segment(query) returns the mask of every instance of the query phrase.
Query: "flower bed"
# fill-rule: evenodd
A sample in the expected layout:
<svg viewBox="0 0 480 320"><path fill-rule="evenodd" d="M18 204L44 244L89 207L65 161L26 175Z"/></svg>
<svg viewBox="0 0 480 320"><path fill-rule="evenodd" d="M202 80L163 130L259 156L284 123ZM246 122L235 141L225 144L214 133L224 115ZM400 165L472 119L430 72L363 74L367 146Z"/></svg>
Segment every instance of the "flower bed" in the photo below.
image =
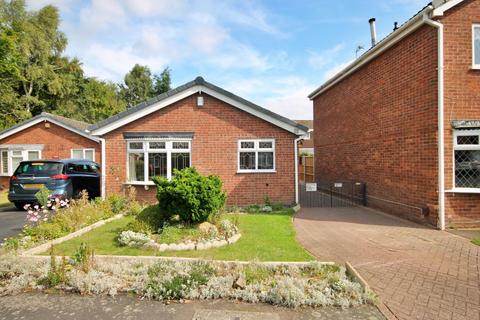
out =
<svg viewBox="0 0 480 320"><path fill-rule="evenodd" d="M84 193L81 198L70 202L57 199L51 199L48 193L48 188L39 192L38 198L44 198L39 204L33 205L26 205L26 219L27 223L21 232L16 236L6 239L2 245L3 249L9 251L30 248L52 240L60 238L93 224L99 221L111 218L119 214L134 215L143 209L138 202L135 201L135 196L133 188L127 197L116 195L109 196L106 200L98 199L92 200L88 200L88 195Z"/></svg>
<svg viewBox="0 0 480 320"><path fill-rule="evenodd" d="M232 263L197 261L175 261L143 262L128 260L110 262L95 258L90 268L86 263L70 263L63 259L61 263L57 262L53 269L47 259L31 259L8 256L0 261L0 295L12 294L28 290L41 290L52 288L84 294L102 294L114 296L119 293L133 293L143 298L160 300L201 299L231 299L254 303L261 302L289 307L310 306L314 307L329 306L349 307L375 302L375 297L364 291L360 284L351 280L347 275L343 266L317 263L291 264Z"/></svg>
<svg viewBox="0 0 480 320"><path fill-rule="evenodd" d="M151 223L144 222L145 216L140 221L137 217L133 222L128 224L119 234L117 240L120 245L136 248L151 249L162 252L169 251L203 250L225 246L234 243L240 239L241 235L236 224L226 218L217 217L215 224L204 222L200 224L186 226L181 222L172 223L168 221L164 221L161 228L153 234L147 231L153 229ZM157 206L153 206L145 209L148 212L147 216L154 215L161 216Z"/></svg>

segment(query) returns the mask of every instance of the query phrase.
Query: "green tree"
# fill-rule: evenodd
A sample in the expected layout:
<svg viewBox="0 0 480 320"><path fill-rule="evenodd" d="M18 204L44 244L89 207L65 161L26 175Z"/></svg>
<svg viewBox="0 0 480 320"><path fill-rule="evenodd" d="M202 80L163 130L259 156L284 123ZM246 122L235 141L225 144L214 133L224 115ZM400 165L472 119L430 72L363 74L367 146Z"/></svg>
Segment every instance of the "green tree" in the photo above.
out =
<svg viewBox="0 0 480 320"><path fill-rule="evenodd" d="M120 96L130 107L149 99L166 91L170 90L171 81L170 70L167 66L159 75L153 75L149 67L137 64L124 76L124 84L120 84Z"/></svg>
<svg viewBox="0 0 480 320"><path fill-rule="evenodd" d="M155 96L168 91L171 90L171 79L170 70L167 66L160 74L161 75L154 75L153 80L153 96Z"/></svg>
<svg viewBox="0 0 480 320"><path fill-rule="evenodd" d="M135 64L131 71L126 74L124 78L124 84L120 84L120 94L123 99L127 102L128 106L133 106L141 102L148 100L152 95L153 84L152 81L152 75L150 69L146 66L142 66L138 64Z"/></svg>

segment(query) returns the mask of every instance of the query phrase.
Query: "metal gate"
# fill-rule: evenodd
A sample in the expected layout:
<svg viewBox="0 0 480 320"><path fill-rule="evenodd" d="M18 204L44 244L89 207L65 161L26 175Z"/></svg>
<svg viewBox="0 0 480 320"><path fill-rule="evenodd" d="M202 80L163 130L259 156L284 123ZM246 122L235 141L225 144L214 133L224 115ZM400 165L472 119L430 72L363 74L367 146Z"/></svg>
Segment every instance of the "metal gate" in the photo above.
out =
<svg viewBox="0 0 480 320"><path fill-rule="evenodd" d="M336 181L332 182L324 181L318 181L315 183L300 183L299 188L299 199L301 207L346 207L358 205L366 206L366 183L349 181Z"/></svg>

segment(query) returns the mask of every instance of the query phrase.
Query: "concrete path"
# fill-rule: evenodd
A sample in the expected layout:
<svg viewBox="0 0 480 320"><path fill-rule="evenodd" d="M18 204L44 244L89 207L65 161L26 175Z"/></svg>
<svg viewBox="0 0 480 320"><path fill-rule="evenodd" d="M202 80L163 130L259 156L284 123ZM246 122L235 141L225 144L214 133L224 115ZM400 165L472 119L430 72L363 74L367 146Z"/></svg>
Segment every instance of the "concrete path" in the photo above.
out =
<svg viewBox="0 0 480 320"><path fill-rule="evenodd" d="M155 319L198 320L261 320L265 319L278 320L295 319L299 320L308 319L354 319L371 320L384 319L377 309L372 306L365 306L343 310L338 308L302 308L295 310L282 308L261 304L250 304L220 300L184 303L184 304L175 303L168 305L155 301L140 300L133 296L120 295L114 298L102 296L81 296L74 294L59 295L35 294L23 294L21 295L4 297L0 298L0 320L32 319L41 320L67 319L72 320L115 319L134 319L151 320Z"/></svg>
<svg viewBox="0 0 480 320"><path fill-rule="evenodd" d="M302 209L297 215L294 221L298 239L304 247L321 260L333 260L339 262L350 261L365 279L380 296L385 305L399 319L463 319L476 320L480 319L480 277L479 273L480 247L473 245L466 239L449 233L435 230L407 221L363 208L351 207L349 208L314 208Z"/></svg>
<svg viewBox="0 0 480 320"><path fill-rule="evenodd" d="M16 235L21 232L26 221L26 215L25 211L21 211L16 209L14 206L8 207L0 208L0 243L2 243L5 238L10 237Z"/></svg>

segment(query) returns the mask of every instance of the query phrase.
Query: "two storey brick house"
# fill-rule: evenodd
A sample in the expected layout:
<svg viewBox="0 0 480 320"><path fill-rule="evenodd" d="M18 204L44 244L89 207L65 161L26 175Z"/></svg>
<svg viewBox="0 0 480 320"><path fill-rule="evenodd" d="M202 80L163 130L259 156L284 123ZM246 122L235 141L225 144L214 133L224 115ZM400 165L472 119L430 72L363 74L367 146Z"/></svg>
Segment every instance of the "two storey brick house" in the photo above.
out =
<svg viewBox="0 0 480 320"><path fill-rule="evenodd" d="M309 95L314 105L315 166L316 177L327 180L342 179L360 180L367 184L368 205L379 209L436 225L442 229L446 226L480 226L480 0L436 0L424 8L407 22L373 47L351 64Z"/></svg>

